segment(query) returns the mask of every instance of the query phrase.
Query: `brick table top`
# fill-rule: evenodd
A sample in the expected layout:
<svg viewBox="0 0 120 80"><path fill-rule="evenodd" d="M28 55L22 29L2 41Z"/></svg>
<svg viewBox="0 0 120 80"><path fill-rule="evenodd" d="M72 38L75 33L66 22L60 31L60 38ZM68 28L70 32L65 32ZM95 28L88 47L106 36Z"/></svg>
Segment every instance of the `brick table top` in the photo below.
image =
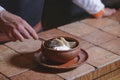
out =
<svg viewBox="0 0 120 80"><path fill-rule="evenodd" d="M120 80L120 31L120 12L119 10L116 14L110 17L99 19L95 19L91 18L71 23L66 25L60 26L57 28L45 31L42 32L38 34L39 36L39 40L35 40L31 39L30 40L26 40L23 42L15 41L17 42L9 42L0 45L0 80ZM80 42L81 48L85 50L88 54L89 58L88 59L85 63L78 67L74 69L66 71L61 71L45 68L44 66L40 66L35 60L34 53L36 53L41 47L41 42L58 36L66 36L73 37L79 40Z"/></svg>

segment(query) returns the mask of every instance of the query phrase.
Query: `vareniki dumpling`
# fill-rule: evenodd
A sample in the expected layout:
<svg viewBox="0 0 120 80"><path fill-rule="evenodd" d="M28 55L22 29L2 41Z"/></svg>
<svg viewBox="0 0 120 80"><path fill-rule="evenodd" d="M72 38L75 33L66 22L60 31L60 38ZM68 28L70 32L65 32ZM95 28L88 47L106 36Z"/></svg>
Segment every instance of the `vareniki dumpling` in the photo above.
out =
<svg viewBox="0 0 120 80"><path fill-rule="evenodd" d="M66 40L65 38L61 37L60 38L56 38L50 41L48 45L48 47L56 50L69 50L75 47L76 46L76 42L74 41L71 42Z"/></svg>

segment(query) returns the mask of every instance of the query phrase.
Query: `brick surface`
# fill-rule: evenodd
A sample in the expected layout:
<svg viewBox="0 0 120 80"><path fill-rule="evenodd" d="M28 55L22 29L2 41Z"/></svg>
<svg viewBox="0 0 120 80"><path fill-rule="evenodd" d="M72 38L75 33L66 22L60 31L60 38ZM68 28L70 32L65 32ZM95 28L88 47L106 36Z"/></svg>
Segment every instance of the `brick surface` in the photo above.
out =
<svg viewBox="0 0 120 80"><path fill-rule="evenodd" d="M17 53L14 51L5 46L1 45L0 46L0 72L6 75L6 76L10 76L15 75L22 72L28 70L25 68L28 68L32 66L31 61L30 63L30 59L29 61L22 56Z"/></svg>
<svg viewBox="0 0 120 80"><path fill-rule="evenodd" d="M107 32L115 35L120 37L120 24L115 25L109 26L108 26L102 29L103 30Z"/></svg>
<svg viewBox="0 0 120 80"><path fill-rule="evenodd" d="M97 45L101 45L99 44L104 43L113 39L117 37L112 35L111 35L105 32L98 30L86 36L81 37L84 39L85 39L85 40Z"/></svg>
<svg viewBox="0 0 120 80"><path fill-rule="evenodd" d="M44 73L32 71L28 71L23 73L22 74L11 77L11 80L64 80L58 76L54 74Z"/></svg>
<svg viewBox="0 0 120 80"><path fill-rule="evenodd" d="M30 39L31 40L26 40L23 42L18 42L20 41L15 42L11 42L4 44L7 46L20 53L26 53L33 52L39 49L40 49L41 45L41 41L40 40L36 40Z"/></svg>
<svg viewBox="0 0 120 80"><path fill-rule="evenodd" d="M97 29L89 26L83 23L77 22L75 22L73 23L59 27L57 28L59 29L69 33L78 37L80 37L91 33L92 32L96 31Z"/></svg>
<svg viewBox="0 0 120 80"><path fill-rule="evenodd" d="M120 56L116 55L111 52L98 47L94 47L90 48L86 50L88 53L89 54L89 58L87 62L92 65L97 66L95 67L100 68L108 65L109 64L114 63L116 61L120 60Z"/></svg>
<svg viewBox="0 0 120 80"><path fill-rule="evenodd" d="M40 33L39 36L41 39L48 40L55 37L61 36L65 36L77 38L67 33L57 29L50 29L52 30L45 31Z"/></svg>
<svg viewBox="0 0 120 80"><path fill-rule="evenodd" d="M91 18L92 19L87 19L80 21L94 27L98 28L102 29L101 28L111 25L118 24L118 22L108 18L95 19Z"/></svg>
<svg viewBox="0 0 120 80"><path fill-rule="evenodd" d="M5 46L1 45L0 46L0 62L3 61L9 61L13 56L17 54L17 53L10 49Z"/></svg>
<svg viewBox="0 0 120 80"><path fill-rule="evenodd" d="M0 80L9 80L6 76L0 73Z"/></svg>
<svg viewBox="0 0 120 80"><path fill-rule="evenodd" d="M101 45L102 47L115 53L119 55L120 55L120 38L116 39L115 39Z"/></svg>
<svg viewBox="0 0 120 80"><path fill-rule="evenodd" d="M80 45L82 49L87 49L91 47L96 46L94 45L93 44L88 42L84 40L80 40Z"/></svg>
<svg viewBox="0 0 120 80"><path fill-rule="evenodd" d="M18 66L17 68L16 65L10 64L6 62L0 62L0 72L4 74L9 77L12 76L16 75L23 72L28 70L29 69L21 68Z"/></svg>
<svg viewBox="0 0 120 80"><path fill-rule="evenodd" d="M20 41L14 42L9 42L4 45L0 45L0 80L47 80L73 80L78 79L83 80L87 80L91 79L92 80L93 77L97 78L109 72L111 72L119 67L120 56L120 23L119 25L120 19L120 12L119 10L116 14L111 17L107 18L96 19L90 18L92 19L87 19L69 24L62 26L58 27L57 29L53 29L39 33L38 35L40 40L36 40L30 39L31 40L26 40L23 42L18 42ZM34 53L39 49L40 49L42 40L47 40L59 36L64 36L73 37L79 40L80 42L81 48L87 51L89 56L87 62L75 69L69 71L63 72L59 72L49 69L48 69L37 64L35 61ZM92 73L96 70L95 74ZM9 79L7 78L8 76L9 78ZM21 53L23 54L18 54Z"/></svg>
<svg viewBox="0 0 120 80"><path fill-rule="evenodd" d="M4 74L9 77L10 76L16 75L25 71L26 71L31 68L34 67L34 61L30 59L25 58L25 57L18 54L10 56L9 55L9 60L5 61L5 60L0 61L0 72Z"/></svg>
<svg viewBox="0 0 120 80"><path fill-rule="evenodd" d="M66 80L75 80L75 79L80 77L84 75L93 71L94 71L94 67L91 66L87 64L83 64L85 65L82 65L79 67L71 71L66 72L57 74Z"/></svg>

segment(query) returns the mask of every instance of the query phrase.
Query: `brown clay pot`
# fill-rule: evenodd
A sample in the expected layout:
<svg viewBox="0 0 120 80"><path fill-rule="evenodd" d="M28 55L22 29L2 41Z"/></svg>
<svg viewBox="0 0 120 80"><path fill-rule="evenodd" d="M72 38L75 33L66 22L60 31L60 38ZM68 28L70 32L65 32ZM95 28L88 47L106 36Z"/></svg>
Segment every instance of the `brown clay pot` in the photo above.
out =
<svg viewBox="0 0 120 80"><path fill-rule="evenodd" d="M81 50L80 49L80 44L79 40L69 37L64 37L66 40L71 41L76 41L77 43L76 47L73 48L69 50L61 50L63 51L59 50L56 50L48 48L46 45L48 41L53 40L51 39L47 41L44 41L41 46L41 50L42 54L45 58L45 59L59 63L65 63L73 59L77 56L78 56L78 53L79 55ZM59 38L58 36L57 38Z"/></svg>

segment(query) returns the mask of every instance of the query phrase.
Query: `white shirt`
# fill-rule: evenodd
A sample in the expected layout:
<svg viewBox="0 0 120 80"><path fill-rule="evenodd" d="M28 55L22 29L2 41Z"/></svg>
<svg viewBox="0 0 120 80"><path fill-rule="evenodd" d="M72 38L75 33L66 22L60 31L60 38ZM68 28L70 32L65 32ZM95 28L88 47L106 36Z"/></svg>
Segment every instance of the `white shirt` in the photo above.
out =
<svg viewBox="0 0 120 80"><path fill-rule="evenodd" d="M4 9L5 10L1 5L0 7L0 11L1 13Z"/></svg>
<svg viewBox="0 0 120 80"><path fill-rule="evenodd" d="M102 0L72 0L73 2L74 3L85 10L90 14L95 14L99 12L104 9L105 6L104 5L101 1Z"/></svg>

